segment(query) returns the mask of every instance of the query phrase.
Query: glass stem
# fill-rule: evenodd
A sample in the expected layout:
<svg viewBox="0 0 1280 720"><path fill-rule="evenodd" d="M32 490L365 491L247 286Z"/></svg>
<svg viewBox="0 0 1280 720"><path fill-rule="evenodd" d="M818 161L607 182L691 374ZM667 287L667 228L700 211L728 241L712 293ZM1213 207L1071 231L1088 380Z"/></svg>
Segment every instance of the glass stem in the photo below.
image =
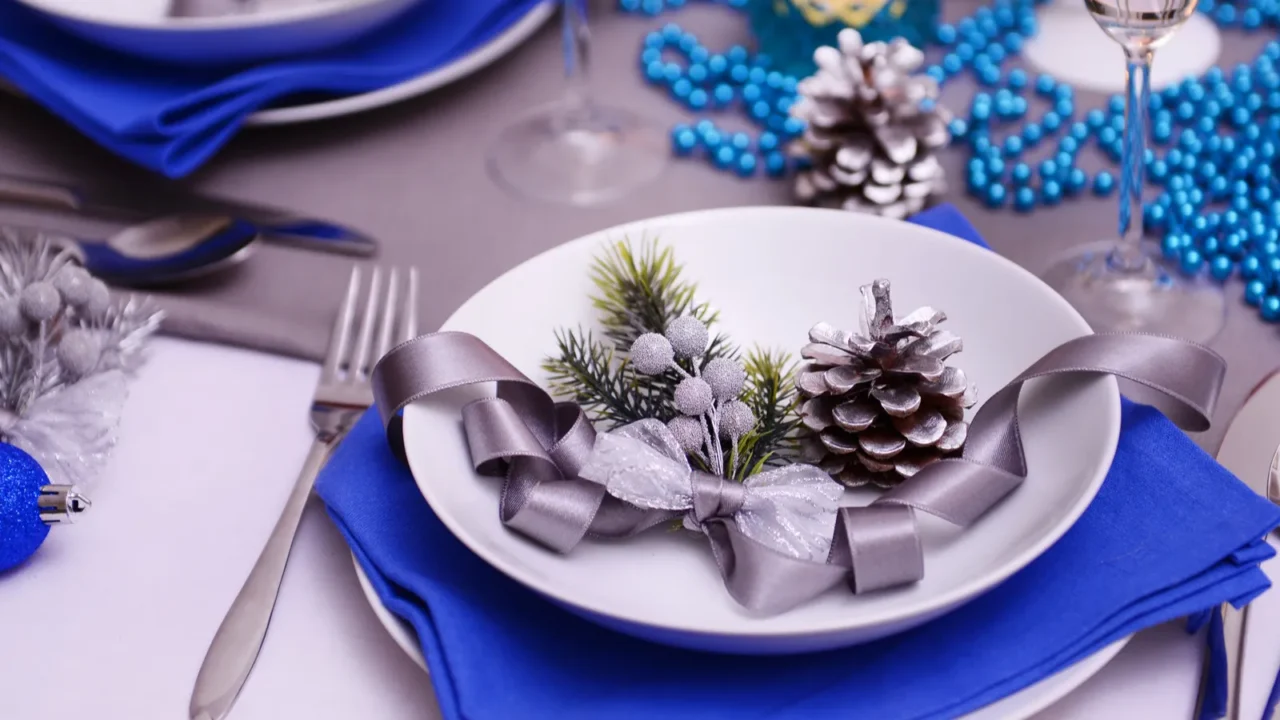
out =
<svg viewBox="0 0 1280 720"><path fill-rule="evenodd" d="M590 104L590 95L588 87L588 65L590 38L588 27L587 10L588 0L562 0L562 39L566 79L565 102L570 118L579 118L588 111Z"/></svg>
<svg viewBox="0 0 1280 720"><path fill-rule="evenodd" d="M1121 196L1118 231L1120 240L1109 261L1114 268L1129 271L1140 271L1148 260L1140 247L1144 235L1143 188L1150 84L1149 79L1153 55L1153 50L1140 48L1126 49L1125 131L1122 140L1122 155L1120 179Z"/></svg>

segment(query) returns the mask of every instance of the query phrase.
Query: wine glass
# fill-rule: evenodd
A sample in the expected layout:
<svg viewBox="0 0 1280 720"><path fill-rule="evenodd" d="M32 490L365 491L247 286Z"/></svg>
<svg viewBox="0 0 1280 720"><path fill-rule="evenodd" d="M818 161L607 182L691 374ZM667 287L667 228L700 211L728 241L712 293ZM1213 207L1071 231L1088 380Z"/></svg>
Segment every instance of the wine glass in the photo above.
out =
<svg viewBox="0 0 1280 720"><path fill-rule="evenodd" d="M1125 123L1120 178L1119 241L1084 246L1051 267L1043 279L1074 305L1096 331L1145 331L1205 342L1218 333L1225 321L1225 298L1220 286L1204 277L1183 275L1149 244L1144 243L1142 196L1150 86L1149 77L1154 52L1193 14L1198 0L1084 0L1087 9L1105 32L1122 47L1126 61Z"/></svg>
<svg viewBox="0 0 1280 720"><path fill-rule="evenodd" d="M487 155L490 174L504 187L519 195L555 202L583 205L611 200L657 177L665 165L669 150L665 133L636 114L623 109L595 104L589 94L587 73L589 42L586 0L562 0L563 46L567 83L563 97L552 105L539 109L505 129Z"/></svg>

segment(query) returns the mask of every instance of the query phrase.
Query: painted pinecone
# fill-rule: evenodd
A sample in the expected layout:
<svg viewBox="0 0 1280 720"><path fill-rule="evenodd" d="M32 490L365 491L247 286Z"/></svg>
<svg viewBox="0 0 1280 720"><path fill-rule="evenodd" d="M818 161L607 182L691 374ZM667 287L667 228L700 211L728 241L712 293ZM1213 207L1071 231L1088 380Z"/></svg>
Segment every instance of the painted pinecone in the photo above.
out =
<svg viewBox="0 0 1280 720"><path fill-rule="evenodd" d="M936 104L939 90L937 82L929 75L915 74L925 60L922 52L901 38L864 44L856 30L846 29L838 34L838 48L823 46L813 53L819 71L798 84L799 100L791 107L791 115L806 122L805 134L790 148L793 154L807 160L809 167L797 174L795 194L799 202L901 218L922 209L930 199L946 190L945 173L933 152L949 143L948 116ZM928 99L928 108L920 107Z"/></svg>
<svg viewBox="0 0 1280 720"><path fill-rule="evenodd" d="M870 484L890 488L937 459L959 453L966 439L968 427L963 414L976 400L976 391L962 371L943 362L963 347L960 337L936 327L946 319L944 313L925 306L896 321L893 317L887 280L880 280L863 287L863 334L852 334L821 322L810 330L810 342L800 352L809 362L800 370L795 383L805 399L799 411L805 428L801 446L801 461L817 465L850 488Z"/></svg>

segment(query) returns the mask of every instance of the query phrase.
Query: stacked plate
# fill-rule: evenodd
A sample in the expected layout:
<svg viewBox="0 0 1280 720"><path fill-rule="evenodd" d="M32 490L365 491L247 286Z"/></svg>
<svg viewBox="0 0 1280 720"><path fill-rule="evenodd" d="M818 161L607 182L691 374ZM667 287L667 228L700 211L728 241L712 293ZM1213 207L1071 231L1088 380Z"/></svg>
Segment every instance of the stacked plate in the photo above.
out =
<svg viewBox="0 0 1280 720"><path fill-rule="evenodd" d="M64 30L100 46L157 63L203 68L241 65L316 52L357 39L392 21L419 3L447 0L16 0L48 16ZM248 118L247 125L277 125L329 118L379 107L430 91L472 73L511 51L541 26L554 11L554 2L539 3L494 38L443 66L383 89L339 98L307 99L258 111ZM225 8L230 12L203 16L182 16L182 5Z"/></svg>
<svg viewBox="0 0 1280 720"><path fill-rule="evenodd" d="M764 618L749 614L729 599L707 553L693 551L680 533L649 533L625 543L583 543L567 560L507 530L498 518L499 482L458 482L472 475L455 407L446 402L419 402L404 410L404 437L410 467L421 491L437 515L462 542L492 566L567 609L606 627L656 642L707 651L752 654L811 652L863 643L917 626L979 596L1038 557L1073 525L1096 495L1111 461L1119 434L1119 398L1113 378L1084 381L1033 381L1024 392L1018 410L1030 475L1034 477L964 533L940 523L922 527L928 575L919 584L864 596L835 591L792 611ZM1091 330L1081 317L1037 278L996 254L924 227L855 214L788 208L755 208L707 211L647 220L581 238L535 257L497 279L465 303L442 328L477 334L530 378L544 380L540 366L557 328L594 325L590 275L591 262L609 243L625 238L659 238L698 283L700 298L714 300L723 331L748 344L783 348L798 347L813 322L849 320L859 306L858 286L881 276L892 279L895 304L905 308L928 304L947 310L949 328L965 339L960 363L985 395L1002 386L1047 350ZM1122 640L1068 669L975 714L974 718L1027 717L1080 684L1121 650ZM426 668L411 630L384 609L361 572L369 601L400 646ZM847 503L866 504L874 495L849 492ZM538 303L526 302L531 288L536 288Z"/></svg>

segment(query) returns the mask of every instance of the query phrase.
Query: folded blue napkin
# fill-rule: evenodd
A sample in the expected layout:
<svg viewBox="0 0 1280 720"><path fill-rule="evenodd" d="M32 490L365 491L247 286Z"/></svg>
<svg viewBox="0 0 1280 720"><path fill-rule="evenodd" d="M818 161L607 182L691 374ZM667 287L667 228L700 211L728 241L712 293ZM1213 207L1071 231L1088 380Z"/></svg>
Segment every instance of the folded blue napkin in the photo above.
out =
<svg viewBox="0 0 1280 720"><path fill-rule="evenodd" d="M469 720L711 718L930 718L957 716L1012 694L1145 627L1199 613L1226 601L1245 603L1270 585L1257 564L1274 553L1260 538L1280 522L1280 509L1251 492L1156 411L1125 401L1119 447L1102 491L1074 527L1041 557L992 591L925 626L870 644L837 651L786 657L717 656L665 647L606 630L566 612L489 567L454 538L422 499L408 470L390 454L376 412L368 412L337 451L318 481L319 493L386 606L416 629L445 718ZM921 215L916 221L979 243L976 232L953 208L943 207Z"/></svg>
<svg viewBox="0 0 1280 720"><path fill-rule="evenodd" d="M384 88L440 67L488 42L545 0L424 0L389 24L354 42L311 55L278 60L249 68L226 70L182 68L135 59L96 47L63 32L39 14L11 0L0 0L0 75L112 152L171 177L186 176L211 157L236 131L248 115L282 98L303 93L352 94Z"/></svg>

